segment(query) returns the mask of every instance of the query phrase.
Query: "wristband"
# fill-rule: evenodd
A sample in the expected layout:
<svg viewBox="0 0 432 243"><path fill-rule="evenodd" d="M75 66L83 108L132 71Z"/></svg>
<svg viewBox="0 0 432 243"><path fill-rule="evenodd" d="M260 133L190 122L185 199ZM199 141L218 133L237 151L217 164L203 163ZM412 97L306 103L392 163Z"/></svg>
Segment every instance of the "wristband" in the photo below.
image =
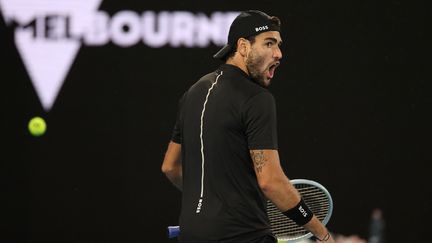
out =
<svg viewBox="0 0 432 243"><path fill-rule="evenodd" d="M312 219L313 215L312 211L310 210L303 200L302 198L300 201L295 207L283 212L284 215L288 217L292 220L297 224L301 226L307 223Z"/></svg>

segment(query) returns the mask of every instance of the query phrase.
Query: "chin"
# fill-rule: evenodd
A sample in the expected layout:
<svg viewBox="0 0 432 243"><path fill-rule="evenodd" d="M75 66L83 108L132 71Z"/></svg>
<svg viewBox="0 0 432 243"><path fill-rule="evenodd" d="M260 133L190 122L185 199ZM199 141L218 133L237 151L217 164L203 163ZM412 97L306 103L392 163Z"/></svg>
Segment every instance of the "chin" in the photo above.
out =
<svg viewBox="0 0 432 243"><path fill-rule="evenodd" d="M266 87L270 86L271 82L271 79L267 79L269 80L264 80L260 83L265 87Z"/></svg>
<svg viewBox="0 0 432 243"><path fill-rule="evenodd" d="M271 79L266 78L262 76L257 76L259 77L252 77L253 80L256 80L254 81L264 87L268 87L270 85L271 81Z"/></svg>

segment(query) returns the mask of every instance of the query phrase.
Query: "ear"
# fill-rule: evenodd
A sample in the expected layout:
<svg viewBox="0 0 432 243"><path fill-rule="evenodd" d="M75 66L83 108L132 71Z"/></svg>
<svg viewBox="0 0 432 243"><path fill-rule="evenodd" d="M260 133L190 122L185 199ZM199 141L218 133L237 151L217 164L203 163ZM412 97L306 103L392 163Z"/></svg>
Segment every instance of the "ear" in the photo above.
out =
<svg viewBox="0 0 432 243"><path fill-rule="evenodd" d="M247 56L250 48L250 44L248 40L244 38L239 38L237 42L237 50L240 55L244 57Z"/></svg>

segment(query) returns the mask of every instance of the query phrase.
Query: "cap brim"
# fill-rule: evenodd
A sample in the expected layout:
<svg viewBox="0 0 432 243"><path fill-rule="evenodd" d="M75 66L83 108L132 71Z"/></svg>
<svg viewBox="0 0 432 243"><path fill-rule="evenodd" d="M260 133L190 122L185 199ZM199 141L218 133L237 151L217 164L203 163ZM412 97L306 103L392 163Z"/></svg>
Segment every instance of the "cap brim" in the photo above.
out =
<svg viewBox="0 0 432 243"><path fill-rule="evenodd" d="M231 46L228 44L226 45L220 49L217 53L213 55L214 58L219 59L223 59L231 50Z"/></svg>

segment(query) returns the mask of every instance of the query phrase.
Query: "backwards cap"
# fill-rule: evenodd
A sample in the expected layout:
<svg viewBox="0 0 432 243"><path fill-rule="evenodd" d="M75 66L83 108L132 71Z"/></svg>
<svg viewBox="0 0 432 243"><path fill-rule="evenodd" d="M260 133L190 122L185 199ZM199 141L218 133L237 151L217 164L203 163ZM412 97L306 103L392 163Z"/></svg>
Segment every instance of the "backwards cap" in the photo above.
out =
<svg viewBox="0 0 432 243"><path fill-rule="evenodd" d="M213 57L219 59L223 59L227 54L231 52L232 48L236 45L237 40L240 38L245 38L256 35L263 32L272 31L276 31L280 32L280 25L272 21L272 17L263 12L256 10L249 10L240 13L233 21L230 27L228 38L228 43L217 52Z"/></svg>

